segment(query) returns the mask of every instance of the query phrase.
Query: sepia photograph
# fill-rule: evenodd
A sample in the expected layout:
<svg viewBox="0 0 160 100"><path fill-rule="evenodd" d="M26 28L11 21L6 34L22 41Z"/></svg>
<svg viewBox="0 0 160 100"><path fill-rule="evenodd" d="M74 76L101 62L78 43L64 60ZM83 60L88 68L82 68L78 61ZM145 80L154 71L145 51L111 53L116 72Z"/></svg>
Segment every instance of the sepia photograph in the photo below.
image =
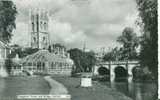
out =
<svg viewBox="0 0 160 100"><path fill-rule="evenodd" d="M0 0L0 100L156 100L160 99L160 89L158 95L158 82L160 85L160 77L158 77L158 69L160 73L160 68L158 68L158 0Z"/></svg>

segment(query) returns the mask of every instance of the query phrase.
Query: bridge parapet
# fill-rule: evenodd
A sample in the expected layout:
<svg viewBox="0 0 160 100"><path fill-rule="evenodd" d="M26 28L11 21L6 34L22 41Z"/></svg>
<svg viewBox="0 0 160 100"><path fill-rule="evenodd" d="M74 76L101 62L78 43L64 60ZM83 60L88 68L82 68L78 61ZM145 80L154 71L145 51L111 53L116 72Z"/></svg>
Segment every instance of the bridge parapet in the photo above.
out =
<svg viewBox="0 0 160 100"><path fill-rule="evenodd" d="M140 67L140 65L139 61L112 61L108 62L102 62L96 63L96 65L94 67L94 74L97 74L98 76L98 69L102 67L104 67L108 69L110 73L110 80L113 81L115 79L116 75L115 71L116 69L116 68L120 67L124 68L127 72L128 73L128 77L134 78L133 77L133 69L137 67Z"/></svg>
<svg viewBox="0 0 160 100"><path fill-rule="evenodd" d="M96 65L110 65L111 63L111 65L124 64L138 64L140 62L138 61L109 61L111 62L107 61L108 62L101 62Z"/></svg>
<svg viewBox="0 0 160 100"><path fill-rule="evenodd" d="M128 63L132 63L135 64L140 62L138 61L128 61Z"/></svg>

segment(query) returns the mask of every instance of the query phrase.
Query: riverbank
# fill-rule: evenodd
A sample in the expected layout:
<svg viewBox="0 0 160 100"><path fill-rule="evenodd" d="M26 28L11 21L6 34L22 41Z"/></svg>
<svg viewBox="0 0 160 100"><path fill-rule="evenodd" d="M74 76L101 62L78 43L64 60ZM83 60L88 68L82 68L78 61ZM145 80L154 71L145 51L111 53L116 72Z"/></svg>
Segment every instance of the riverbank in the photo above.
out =
<svg viewBox="0 0 160 100"><path fill-rule="evenodd" d="M17 100L17 95L23 95L36 94L34 95L43 94L48 94L50 90L50 88L49 84L45 81L43 77L26 77L28 76L23 77L17 76L19 77L12 77L0 78L0 100Z"/></svg>
<svg viewBox="0 0 160 100"><path fill-rule="evenodd" d="M61 83L63 83L63 84L68 90L69 94L71 94L72 98L72 100L107 100L105 99L110 100L133 100L130 98L125 96L125 95L110 88L97 82L93 82L93 87L89 88L84 88L80 87L80 78L66 77L52 77L52 78Z"/></svg>

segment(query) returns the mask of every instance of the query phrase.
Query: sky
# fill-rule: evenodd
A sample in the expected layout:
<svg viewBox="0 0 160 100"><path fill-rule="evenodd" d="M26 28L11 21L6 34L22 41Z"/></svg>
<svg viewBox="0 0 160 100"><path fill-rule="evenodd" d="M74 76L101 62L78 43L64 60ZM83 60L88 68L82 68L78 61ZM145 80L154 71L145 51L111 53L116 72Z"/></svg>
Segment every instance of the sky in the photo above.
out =
<svg viewBox="0 0 160 100"><path fill-rule="evenodd" d="M49 29L50 39L51 43L60 43L64 45L68 48L83 48L84 43L85 44L87 49L92 50L98 50L102 47L108 48L112 48L119 45L116 41L117 37L121 35L124 28L127 27L131 27L135 29L135 31L138 35L140 34L138 30L139 28L135 24L135 20L136 20L138 16L138 12L137 12L135 0L13 0L17 8L18 12L17 18L16 21L16 28L13 32L12 43L14 44L18 44L22 46L28 46L30 42L29 41L28 23L29 9L32 8L43 8L49 11L50 18L49 23Z"/></svg>

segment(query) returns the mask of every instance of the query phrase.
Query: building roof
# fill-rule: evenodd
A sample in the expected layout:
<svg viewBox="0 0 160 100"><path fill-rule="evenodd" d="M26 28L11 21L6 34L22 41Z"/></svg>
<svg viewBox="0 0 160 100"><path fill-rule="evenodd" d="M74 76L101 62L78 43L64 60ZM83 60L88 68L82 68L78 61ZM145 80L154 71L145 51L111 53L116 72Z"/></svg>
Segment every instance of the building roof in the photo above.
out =
<svg viewBox="0 0 160 100"><path fill-rule="evenodd" d="M9 48L9 46L3 42L1 40L0 42L0 48Z"/></svg>
<svg viewBox="0 0 160 100"><path fill-rule="evenodd" d="M73 64L73 62L70 58L64 57L60 56L62 55L57 55L53 53L51 53L47 50L39 50L39 51L31 55L29 55L24 58L22 58L21 63L27 63L42 62L66 62L72 64Z"/></svg>

